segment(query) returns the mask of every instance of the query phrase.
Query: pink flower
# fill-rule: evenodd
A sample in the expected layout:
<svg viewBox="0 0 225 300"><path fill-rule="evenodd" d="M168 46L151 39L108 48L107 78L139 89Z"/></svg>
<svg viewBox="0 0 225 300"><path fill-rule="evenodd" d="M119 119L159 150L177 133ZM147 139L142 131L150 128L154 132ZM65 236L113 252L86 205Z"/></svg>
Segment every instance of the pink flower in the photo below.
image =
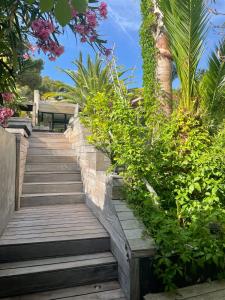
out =
<svg viewBox="0 0 225 300"><path fill-rule="evenodd" d="M50 61L55 61L56 59L56 57L50 55L49 58Z"/></svg>
<svg viewBox="0 0 225 300"><path fill-rule="evenodd" d="M87 40L88 39L84 36L82 36L81 41L83 43L85 43Z"/></svg>
<svg viewBox="0 0 225 300"><path fill-rule="evenodd" d="M34 21L33 21L31 25L31 27L34 33L34 36L38 38L39 39L46 41L55 30L55 28L52 22L51 21L47 21L42 19L38 19Z"/></svg>
<svg viewBox="0 0 225 300"><path fill-rule="evenodd" d="M97 25L97 17L95 12L90 10L86 13L87 22L90 27L95 28Z"/></svg>
<svg viewBox="0 0 225 300"><path fill-rule="evenodd" d="M105 52L104 50L106 57L107 55L107 57L111 55L112 51L111 49L105 49Z"/></svg>
<svg viewBox="0 0 225 300"><path fill-rule="evenodd" d="M105 2L101 2L100 6L99 7L100 16L104 18L107 18L108 11L107 8L107 4Z"/></svg>
<svg viewBox="0 0 225 300"><path fill-rule="evenodd" d="M7 93L1 93L3 100L3 101L7 102L11 102L13 99L13 94L9 92L5 92Z"/></svg>
<svg viewBox="0 0 225 300"><path fill-rule="evenodd" d="M48 46L48 51L52 53L54 56L58 56L59 57L64 51L64 47L60 45L59 46L56 42L52 41L49 41Z"/></svg>
<svg viewBox="0 0 225 300"><path fill-rule="evenodd" d="M79 24L74 26L75 31L76 31L81 34L85 34L85 25Z"/></svg>
<svg viewBox="0 0 225 300"><path fill-rule="evenodd" d="M13 110L9 108L3 107L4 108L0 108L0 124L1 124L5 127L7 126L7 122L8 118L12 117L14 113L14 111Z"/></svg>
<svg viewBox="0 0 225 300"><path fill-rule="evenodd" d="M90 35L89 41L92 43L96 41L97 36L96 35L92 35L91 37Z"/></svg>
<svg viewBox="0 0 225 300"><path fill-rule="evenodd" d="M37 49L38 47L34 45L29 45L28 48L33 54Z"/></svg>
<svg viewBox="0 0 225 300"><path fill-rule="evenodd" d="M23 54L24 61L25 60L29 60L30 59L30 55L27 53Z"/></svg>

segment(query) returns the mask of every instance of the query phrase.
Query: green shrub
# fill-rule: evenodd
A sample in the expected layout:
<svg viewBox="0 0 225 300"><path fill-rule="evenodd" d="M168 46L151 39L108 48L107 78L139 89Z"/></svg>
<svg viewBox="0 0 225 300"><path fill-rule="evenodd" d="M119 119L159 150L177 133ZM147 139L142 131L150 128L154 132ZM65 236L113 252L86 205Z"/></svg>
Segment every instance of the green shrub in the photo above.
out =
<svg viewBox="0 0 225 300"><path fill-rule="evenodd" d="M224 127L212 137L209 127L203 123L200 117L182 112L176 112L167 122L156 110L152 117L151 127L143 116L144 105L140 103L136 110L132 108L128 99L117 94L111 95L99 93L94 97L87 99L87 105L82 113L82 120L85 126L91 130L89 141L105 152L112 159L112 168L119 170L125 179L127 198L131 206L144 223L148 233L154 237L157 248L157 253L154 260L154 271L162 281L166 289L174 288L179 285L202 281L211 278L217 278L225 272L225 171L225 131ZM147 187L146 183L150 183L152 188L157 192L157 198Z"/></svg>

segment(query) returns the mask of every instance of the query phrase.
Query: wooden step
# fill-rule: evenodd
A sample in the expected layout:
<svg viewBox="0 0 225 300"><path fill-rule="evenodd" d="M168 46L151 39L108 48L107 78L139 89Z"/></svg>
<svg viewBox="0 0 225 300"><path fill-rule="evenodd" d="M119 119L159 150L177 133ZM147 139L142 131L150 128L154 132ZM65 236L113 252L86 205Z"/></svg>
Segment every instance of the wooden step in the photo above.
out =
<svg viewBox="0 0 225 300"><path fill-rule="evenodd" d="M75 154L75 151L72 149L53 149L37 148L28 148L28 155L57 155L66 156L70 156Z"/></svg>
<svg viewBox="0 0 225 300"><path fill-rule="evenodd" d="M50 136L46 137L42 136L36 137L31 136L29 139L30 144L31 143L36 142L49 142L47 143L56 142L65 142L63 143L67 142L67 143L69 142L67 138L63 135L64 136L55 137Z"/></svg>
<svg viewBox="0 0 225 300"><path fill-rule="evenodd" d="M25 172L36 172L41 171L45 172L56 171L78 171L79 169L79 167L77 163L71 162L73 163L37 163L29 164L31 163L26 164L25 168Z"/></svg>
<svg viewBox="0 0 225 300"><path fill-rule="evenodd" d="M32 138L38 138L42 137L49 138L63 138L66 136L62 133L58 133L44 132L32 132L31 137Z"/></svg>
<svg viewBox="0 0 225 300"><path fill-rule="evenodd" d="M44 172L46 173L40 172L33 172L25 173L24 177L24 181L25 183L32 182L40 182L38 183L45 182L49 182L76 181L80 181L81 179L81 175L80 171L73 171L67 172L59 171L57 172Z"/></svg>
<svg viewBox="0 0 225 300"><path fill-rule="evenodd" d="M109 235L101 224L85 204L78 204L74 205L59 205L22 208L20 211L16 212L8 224L6 229L0 240L0 262L8 262L41 258L52 257L76 255L86 254L109 251L110 245Z"/></svg>
<svg viewBox="0 0 225 300"><path fill-rule="evenodd" d="M65 299L72 300L110 300L115 299L120 300L124 300L126 299L123 292L120 287L118 281L112 281L108 282L94 283L94 284L62 289L49 291L45 292L36 293L15 297L5 298L1 300L54 300L52 299L65 300Z"/></svg>
<svg viewBox="0 0 225 300"><path fill-rule="evenodd" d="M41 142L35 143L37 142L33 142L29 143L29 149L36 148L53 149L70 149L72 148L71 144L67 143L63 142L65 143L59 142L61 143L57 142L53 142L49 143L45 142Z"/></svg>
<svg viewBox="0 0 225 300"><path fill-rule="evenodd" d="M21 207L30 207L46 205L58 205L63 204L61 205L70 204L84 203L85 194L81 192L66 192L64 193L49 193L29 194L22 194L20 202L21 202Z"/></svg>
<svg viewBox="0 0 225 300"><path fill-rule="evenodd" d="M49 182L41 183L24 183L23 186L22 193L25 194L29 194L48 193L59 193L78 192L82 192L83 190L83 185L81 181L80 182L74 181L69 181L67 182L57 182L53 183Z"/></svg>
<svg viewBox="0 0 225 300"><path fill-rule="evenodd" d="M91 254L79 256L72 256L53 258L38 260L23 261L15 263L6 263L0 264L0 297L12 296L41 291L46 291L56 289L78 286L103 281L116 280L118 276L117 269L117 264L114 258L110 252L105 252L103 253Z"/></svg>
<svg viewBox="0 0 225 300"><path fill-rule="evenodd" d="M37 155L28 155L26 161L26 163L61 163L73 162L77 162L77 157L75 155L71 156L63 156L41 155L43 156Z"/></svg>

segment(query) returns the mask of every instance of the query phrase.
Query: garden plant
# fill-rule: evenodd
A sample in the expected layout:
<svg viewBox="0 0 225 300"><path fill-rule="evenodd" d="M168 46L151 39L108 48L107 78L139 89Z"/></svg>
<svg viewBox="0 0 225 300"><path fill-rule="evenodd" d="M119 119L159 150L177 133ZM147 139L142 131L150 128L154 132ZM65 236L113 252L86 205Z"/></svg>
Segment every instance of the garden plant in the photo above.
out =
<svg viewBox="0 0 225 300"><path fill-rule="evenodd" d="M64 70L74 82L74 87L64 85L62 94L53 92L49 93L49 97L56 96L64 97L83 106L80 116L82 123L90 130L89 141L111 159L110 171L119 173L124 179L125 184L124 193L130 206L145 225L147 233L155 239L156 251L152 267L157 283L157 290L167 290L182 286L225 277L225 107L225 42L224 35L208 59L208 67L204 70L199 70L199 63L205 50L204 46L210 21L210 14L205 0L141 0L142 24L140 31L140 44L142 49L143 67L143 92L135 103L132 96L123 79L124 72L116 66L115 59L105 60L97 55L93 62L89 57L86 65L81 56L75 63L76 71ZM107 56L110 52L96 30L98 22L107 16L106 4L93 0L55 1L51 0L35 1L17 1L9 0L1 2L0 33L3 37L0 41L0 69L2 76L0 82L1 94L0 123L4 123L13 113L10 107L15 89L15 74L23 65L33 51L44 51L50 60L54 60L63 53L63 46L58 43L57 37L67 24L82 42L87 42ZM174 93L172 89L173 65L180 82L179 90ZM66 10L61 9L62 2Z"/></svg>

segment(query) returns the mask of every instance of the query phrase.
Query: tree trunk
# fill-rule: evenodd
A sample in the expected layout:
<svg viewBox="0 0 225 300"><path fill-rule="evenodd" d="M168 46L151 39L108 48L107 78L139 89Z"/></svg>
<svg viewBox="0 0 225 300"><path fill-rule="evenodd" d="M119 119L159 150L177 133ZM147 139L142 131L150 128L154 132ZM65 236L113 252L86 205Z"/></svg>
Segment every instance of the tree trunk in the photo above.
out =
<svg viewBox="0 0 225 300"><path fill-rule="evenodd" d="M156 59L157 64L156 69L156 77L160 85L160 89L159 98L160 99L162 108L166 115L169 116L172 112L172 56L169 47L169 42L167 36L165 27L163 23L163 17L162 13L159 8L156 0L152 0L154 7L154 13L156 17L156 25L153 31L153 35L155 40L155 44L158 51Z"/></svg>

